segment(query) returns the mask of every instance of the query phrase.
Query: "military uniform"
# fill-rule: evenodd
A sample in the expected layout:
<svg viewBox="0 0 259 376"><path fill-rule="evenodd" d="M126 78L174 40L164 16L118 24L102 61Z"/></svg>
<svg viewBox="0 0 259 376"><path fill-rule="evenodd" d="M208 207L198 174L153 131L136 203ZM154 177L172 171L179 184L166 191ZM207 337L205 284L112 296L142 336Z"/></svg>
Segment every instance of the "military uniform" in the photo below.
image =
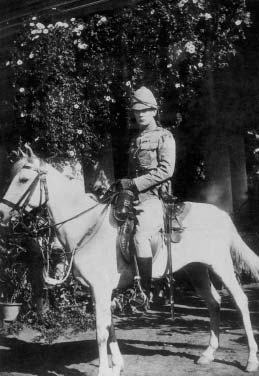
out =
<svg viewBox="0 0 259 376"><path fill-rule="evenodd" d="M159 191L165 181L171 178L174 172L175 160L175 142L171 133L165 129L157 126L154 130L147 130L142 132L131 142L129 152L129 177L133 179L139 193L139 198L141 202L153 196L159 196Z"/></svg>
<svg viewBox="0 0 259 376"><path fill-rule="evenodd" d="M135 91L132 99L132 109L141 131L131 142L129 150L129 169L128 174L129 179L121 179L120 184L120 188L125 190L129 189L138 194L139 203L136 207L137 211L137 221L134 239L137 256L137 262L142 286L148 296L151 287L152 263L151 237L163 227L163 211L162 202L160 198L160 192L172 176L174 171L175 163L175 142L171 133L167 130L161 127L157 126L155 119L154 120L158 106L156 100L152 92L145 87L142 87Z"/></svg>
<svg viewBox="0 0 259 376"><path fill-rule="evenodd" d="M175 142L171 133L167 130L157 126L154 130L146 130L140 133L137 137L132 140L129 151L129 175L133 180L138 191L138 197L140 202L137 206L137 222L134 240L138 257L152 257L150 241L152 235L163 227L163 212L162 203L159 196L160 191L162 187L173 175L175 163Z"/></svg>

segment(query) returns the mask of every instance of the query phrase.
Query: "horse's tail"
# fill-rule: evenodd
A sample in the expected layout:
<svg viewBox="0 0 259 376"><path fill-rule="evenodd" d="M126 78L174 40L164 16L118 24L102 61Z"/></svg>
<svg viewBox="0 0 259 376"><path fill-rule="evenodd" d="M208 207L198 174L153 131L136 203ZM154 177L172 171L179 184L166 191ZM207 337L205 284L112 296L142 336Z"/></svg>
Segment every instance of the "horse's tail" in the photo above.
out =
<svg viewBox="0 0 259 376"><path fill-rule="evenodd" d="M233 261L235 266L238 271L243 271L247 272L259 282L259 258L249 247L242 239L233 223L231 223L232 230L231 249L231 253Z"/></svg>

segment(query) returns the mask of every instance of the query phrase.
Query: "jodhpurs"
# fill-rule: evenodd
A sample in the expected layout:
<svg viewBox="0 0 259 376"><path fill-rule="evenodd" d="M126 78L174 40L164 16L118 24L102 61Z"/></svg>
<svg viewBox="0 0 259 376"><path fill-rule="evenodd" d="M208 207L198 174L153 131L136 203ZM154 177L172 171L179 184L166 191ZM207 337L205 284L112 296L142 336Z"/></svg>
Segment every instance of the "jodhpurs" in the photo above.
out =
<svg viewBox="0 0 259 376"><path fill-rule="evenodd" d="M163 226L163 210L162 203L157 196L152 196L136 206L137 211L137 218L136 231L134 239L136 251L138 257L152 257L151 241L151 237L159 231Z"/></svg>

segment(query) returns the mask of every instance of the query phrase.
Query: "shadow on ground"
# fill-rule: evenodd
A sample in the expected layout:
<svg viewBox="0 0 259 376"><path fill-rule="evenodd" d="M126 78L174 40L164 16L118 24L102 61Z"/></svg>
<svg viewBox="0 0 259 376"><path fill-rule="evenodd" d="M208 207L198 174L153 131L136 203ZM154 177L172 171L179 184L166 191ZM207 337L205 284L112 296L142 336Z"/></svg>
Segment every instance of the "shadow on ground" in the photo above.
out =
<svg viewBox="0 0 259 376"><path fill-rule="evenodd" d="M8 348L7 350L1 350L1 376L3 372L10 373L16 373L46 376L50 376L60 374L74 376L81 376L84 374L79 371L73 369L68 371L66 367L74 363L89 363L98 357L98 354L96 341L92 340L50 344L30 343L14 338L1 338L1 346Z"/></svg>
<svg viewBox="0 0 259 376"><path fill-rule="evenodd" d="M209 319L207 310L202 301L191 293L184 296L176 296L175 321L170 320L170 307L165 306L156 311L140 316L117 317L115 321L120 337L119 343L122 354L127 357L147 357L153 360L154 356L171 357L175 362L179 358L194 364L204 349L205 337L207 342L209 334ZM91 376L97 372L98 358L97 344L92 335L85 333L82 341L82 333L79 340L71 340L67 342L48 344L35 343L23 340L18 337L10 337L0 338L1 352L0 359L1 367L0 371L1 376L10 376L17 373L22 375L53 376L61 375L68 376ZM215 363L224 367L230 366L239 373L244 370L244 361L237 355L236 350L243 356L243 350L248 345L243 329L241 318L232 300L224 290L221 294L223 299L221 318L221 332L226 333L231 332L231 347L228 339L221 348L222 354L226 353L232 355L227 357L217 357ZM259 307L257 300L258 287L247 287L245 290L250 302L250 308L254 329L259 329L258 313ZM259 342L259 333L255 339ZM91 370L87 372L90 364ZM149 336L151 329L153 334Z"/></svg>

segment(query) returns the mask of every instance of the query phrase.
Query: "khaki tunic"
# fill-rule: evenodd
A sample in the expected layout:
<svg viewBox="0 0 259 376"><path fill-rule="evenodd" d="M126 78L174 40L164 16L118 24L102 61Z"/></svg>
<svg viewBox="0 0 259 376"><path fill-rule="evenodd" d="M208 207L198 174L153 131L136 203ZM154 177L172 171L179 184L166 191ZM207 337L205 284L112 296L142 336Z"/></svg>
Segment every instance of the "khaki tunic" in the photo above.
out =
<svg viewBox="0 0 259 376"><path fill-rule="evenodd" d="M163 128L157 126L155 129L143 131L136 137L132 140L129 151L129 177L134 179L135 184L139 192L139 198L141 202L153 196L159 196L159 189L163 183L170 179L173 175L175 164L175 142L171 132Z"/></svg>

